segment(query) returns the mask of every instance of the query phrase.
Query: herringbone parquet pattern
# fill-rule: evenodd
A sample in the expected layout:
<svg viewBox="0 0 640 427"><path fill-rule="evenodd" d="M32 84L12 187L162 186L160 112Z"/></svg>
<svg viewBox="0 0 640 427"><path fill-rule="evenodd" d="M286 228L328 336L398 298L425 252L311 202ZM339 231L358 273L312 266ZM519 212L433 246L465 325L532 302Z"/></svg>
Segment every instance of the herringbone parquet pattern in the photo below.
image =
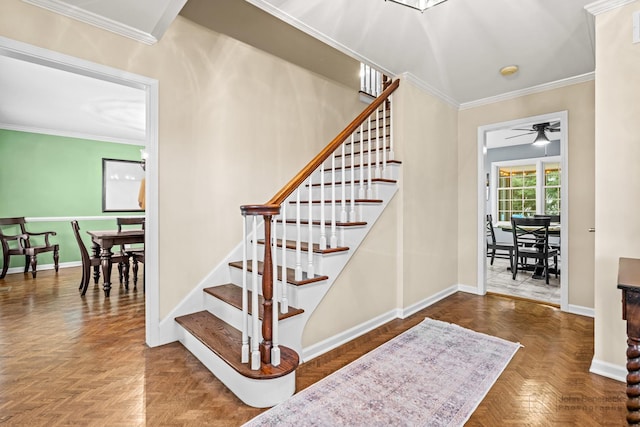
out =
<svg viewBox="0 0 640 427"><path fill-rule="evenodd" d="M157 348L148 348L144 343L144 295L141 291L113 289L110 299L105 299L102 290L90 288L84 299L79 296L77 287L81 274L80 269L72 268L58 272L42 271L34 281L29 275L13 274L0 281L0 289L10 285L11 291L0 291L0 426L239 426L262 411L245 406L179 344L175 343ZM407 319L393 321L298 368L298 390L306 387L428 317L446 321L524 344L468 422L468 426L625 426L625 384L587 373L593 352L593 320L563 313L552 307L495 296L481 297L458 293Z"/></svg>

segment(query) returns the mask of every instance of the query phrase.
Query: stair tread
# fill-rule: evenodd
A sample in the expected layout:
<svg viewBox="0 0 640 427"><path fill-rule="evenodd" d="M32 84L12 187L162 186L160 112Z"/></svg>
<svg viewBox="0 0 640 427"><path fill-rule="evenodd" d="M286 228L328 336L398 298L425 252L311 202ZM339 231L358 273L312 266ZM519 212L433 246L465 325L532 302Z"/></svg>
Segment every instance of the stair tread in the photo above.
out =
<svg viewBox="0 0 640 427"><path fill-rule="evenodd" d="M279 346L281 362L279 366L275 366L262 364L259 370L251 370L249 364L241 364L241 356L242 336L241 332L207 311L201 311L187 315L176 317L176 322L189 332L230 366L243 376L254 379L272 379L287 375L294 371L299 364L299 356L295 351L284 346Z"/></svg>
<svg viewBox="0 0 640 427"><path fill-rule="evenodd" d="M341 247L321 249L319 243L313 243L313 252L316 253L325 254L346 251L350 249L347 247ZM287 249L296 249L296 240L287 240L286 245ZM301 242L301 250L305 252L308 251L308 242ZM281 248L282 246L282 240L278 238L277 242L277 246ZM264 239L259 239L257 243L264 245Z"/></svg>
<svg viewBox="0 0 640 427"><path fill-rule="evenodd" d="M359 227L366 226L368 222L360 221L354 222L336 222L336 227ZM295 224L298 222L294 219L287 219L286 222L288 224ZM300 225L308 225L308 220L300 220ZM320 225L320 221L314 220L311 224L319 226ZM330 226L332 222L328 221L325 221L325 226ZM277 222L282 223L282 219L278 219Z"/></svg>
<svg viewBox="0 0 640 427"><path fill-rule="evenodd" d="M204 292L229 304L242 311L242 288L234 284L227 284L205 288ZM282 313L278 311L279 315L279 320L282 320L303 313L304 310L290 306L289 305L287 313ZM262 295L258 295L259 303L259 319L263 321L263 305L264 299ZM252 314L252 304L248 303L248 310L249 314ZM252 293L249 289L248 294L248 301L250 302L252 297ZM278 310L280 309L280 303L278 303Z"/></svg>
<svg viewBox="0 0 640 427"><path fill-rule="evenodd" d="M314 277L310 278L307 277L307 273L303 271L303 279L299 281L295 280L295 270L291 268L287 268L287 283L298 286L319 282L328 279L328 276L320 275L314 275ZM229 262L229 265L232 267L242 269L242 261ZM263 273L263 262L258 260L258 273L261 274ZM282 269L277 267L277 280L281 281L282 277ZM248 259L247 264L248 271L252 271L252 261Z"/></svg>

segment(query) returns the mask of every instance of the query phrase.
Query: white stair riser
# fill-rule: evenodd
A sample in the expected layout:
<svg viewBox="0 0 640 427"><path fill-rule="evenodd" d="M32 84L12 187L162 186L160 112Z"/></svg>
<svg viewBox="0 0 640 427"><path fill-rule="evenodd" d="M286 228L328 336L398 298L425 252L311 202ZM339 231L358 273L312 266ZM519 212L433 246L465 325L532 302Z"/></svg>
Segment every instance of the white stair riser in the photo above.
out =
<svg viewBox="0 0 640 427"><path fill-rule="evenodd" d="M283 377L267 380L257 380L245 377L241 375L184 329L180 328L182 332L180 339L181 343L203 363L221 381L246 404L254 407L265 408L273 406L284 401L295 393L295 371Z"/></svg>
<svg viewBox="0 0 640 427"><path fill-rule="evenodd" d="M324 199L330 204L334 190L330 183L325 183L324 188ZM312 198L316 200L320 199L322 192L320 185L314 185L312 188ZM343 193L342 186L339 182L335 187L335 197L337 201L341 201L343 198ZM349 182L345 184L345 199L351 199L351 190L352 184ZM372 185L383 186L395 186L395 183L377 182L372 182ZM354 186L354 194L357 196L361 185L360 183L356 182ZM341 210L341 203L336 203L336 209ZM366 186L368 185L368 180L361 184ZM305 193L305 201L309 196Z"/></svg>
<svg viewBox="0 0 640 427"><path fill-rule="evenodd" d="M396 163L387 163L386 168L381 171L382 175L381 178L390 179L397 179L399 174L399 165ZM335 180L341 183L343 174L346 176L346 182L350 182L352 180L351 171L351 167L347 166L346 168L336 167L335 176ZM325 183L331 182L332 178L331 169L328 168L324 170L325 176ZM354 170L355 175L354 180L360 180L360 166L356 166ZM318 173L314 174L312 182L315 184L321 182ZM363 171L365 179L368 177L368 168L365 166ZM374 163L372 173L372 177L375 177L375 169L376 165ZM309 190L304 186L301 194L304 194Z"/></svg>

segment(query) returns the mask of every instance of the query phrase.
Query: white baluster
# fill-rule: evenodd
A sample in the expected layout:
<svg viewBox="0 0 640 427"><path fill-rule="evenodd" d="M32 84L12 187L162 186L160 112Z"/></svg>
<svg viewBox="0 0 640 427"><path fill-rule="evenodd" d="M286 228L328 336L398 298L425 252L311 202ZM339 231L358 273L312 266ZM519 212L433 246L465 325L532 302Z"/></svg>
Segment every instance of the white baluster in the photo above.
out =
<svg viewBox="0 0 640 427"><path fill-rule="evenodd" d="M371 136L371 116L367 119L368 127L368 138L367 145L368 149L367 156L367 186L366 197L369 199L373 199L372 184L372 164L371 153L372 149Z"/></svg>
<svg viewBox="0 0 640 427"><path fill-rule="evenodd" d="M355 184L356 186L355 179L355 142L354 134L351 135L351 175L350 198L350 203L349 222L355 222L357 221L355 209Z"/></svg>
<svg viewBox="0 0 640 427"><path fill-rule="evenodd" d="M301 263L301 214L300 187L296 191L296 259L295 276L295 280L298 281L302 280L303 274Z"/></svg>
<svg viewBox="0 0 640 427"><path fill-rule="evenodd" d="M347 181L346 172L346 167L345 169L346 161L346 149L344 141L341 146L341 186L342 192L341 203L341 207L340 222L347 223L348 219L346 207L346 179ZM353 134L352 137L353 140Z"/></svg>
<svg viewBox="0 0 640 427"><path fill-rule="evenodd" d="M242 338L241 359L241 363L249 363L249 346L248 323L248 300L247 277L248 272L247 263L247 220L246 215L243 215L243 242L242 277Z"/></svg>
<svg viewBox="0 0 640 427"><path fill-rule="evenodd" d="M376 164L375 171L375 178L381 178L381 174L380 153L380 131L379 114L380 112L379 107L376 110L376 153L375 160ZM377 193L376 196L377 199Z"/></svg>
<svg viewBox="0 0 640 427"><path fill-rule="evenodd" d="M282 246L282 256L281 279L280 283L281 289L280 293L281 297L280 310L283 314L288 312L287 277L287 248L286 241L287 243L286 209L287 204L285 200L281 207L281 215L283 227L282 236L283 245Z"/></svg>
<svg viewBox="0 0 640 427"><path fill-rule="evenodd" d="M360 184L358 197L362 199L366 198L366 194L364 174L364 128L362 124L360 126L360 142L359 140L360 148L359 164L360 172Z"/></svg>
<svg viewBox="0 0 640 427"><path fill-rule="evenodd" d="M259 278L258 273L257 228L257 216L253 215L252 240L252 320L251 359L251 370L259 370L261 365L259 347L260 335L258 309L259 309L258 300L258 286Z"/></svg>
<svg viewBox="0 0 640 427"><path fill-rule="evenodd" d="M365 65L366 64L362 63L360 65L360 75L361 91L364 92L366 91L365 84Z"/></svg>
<svg viewBox="0 0 640 427"><path fill-rule="evenodd" d="M383 118L383 132L382 155L382 178L388 178L387 163L387 128L386 123L387 125L386 112L386 101L382 104Z"/></svg>
<svg viewBox="0 0 640 427"><path fill-rule="evenodd" d="M272 273L272 337L271 360L271 365L278 366L280 363L279 334L279 323L278 302L279 298L278 293L277 268L277 239L275 231L275 217L272 217L272 229L274 232L272 238ZM286 246L284 242L283 240L283 246Z"/></svg>
<svg viewBox="0 0 640 427"><path fill-rule="evenodd" d="M312 187L312 176L313 175L309 176L308 209L308 257L307 278L312 278L315 274L313 262L313 214L312 210L313 206ZM322 203L322 211L324 211L324 203ZM324 200L324 197L321 197L321 200Z"/></svg>
<svg viewBox="0 0 640 427"><path fill-rule="evenodd" d="M392 99L392 95L389 96L390 108L390 143L389 160L393 160L395 159L394 148L394 131L393 133L394 127L394 104Z"/></svg>
<svg viewBox="0 0 640 427"><path fill-rule="evenodd" d="M331 172L331 225L330 248L337 248L336 223L336 193L335 166L335 150L331 156L331 163L332 167Z"/></svg>
<svg viewBox="0 0 640 427"><path fill-rule="evenodd" d="M320 233L319 246L322 251L327 248L326 230L325 221L325 200L324 171L324 161L320 166ZM310 202L311 202L312 193L310 190L309 194ZM309 187L311 190L311 185Z"/></svg>

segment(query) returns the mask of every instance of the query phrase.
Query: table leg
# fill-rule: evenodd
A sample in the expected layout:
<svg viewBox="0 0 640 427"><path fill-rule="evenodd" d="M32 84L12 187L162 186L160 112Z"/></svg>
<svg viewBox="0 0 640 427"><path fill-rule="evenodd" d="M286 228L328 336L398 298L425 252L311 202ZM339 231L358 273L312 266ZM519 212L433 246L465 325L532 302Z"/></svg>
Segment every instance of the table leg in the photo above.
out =
<svg viewBox="0 0 640 427"><path fill-rule="evenodd" d="M94 283L97 284L99 283L100 273L100 267L96 264L93 268L93 273ZM96 244L98 243L93 243L92 248L93 253L94 257L100 257L101 249L100 245Z"/></svg>
<svg viewBox="0 0 640 427"><path fill-rule="evenodd" d="M111 288L111 271L112 267L111 256L112 258L111 248L102 248L101 255L100 253L102 271L104 279L104 283L103 288L105 295L105 297L109 297Z"/></svg>

